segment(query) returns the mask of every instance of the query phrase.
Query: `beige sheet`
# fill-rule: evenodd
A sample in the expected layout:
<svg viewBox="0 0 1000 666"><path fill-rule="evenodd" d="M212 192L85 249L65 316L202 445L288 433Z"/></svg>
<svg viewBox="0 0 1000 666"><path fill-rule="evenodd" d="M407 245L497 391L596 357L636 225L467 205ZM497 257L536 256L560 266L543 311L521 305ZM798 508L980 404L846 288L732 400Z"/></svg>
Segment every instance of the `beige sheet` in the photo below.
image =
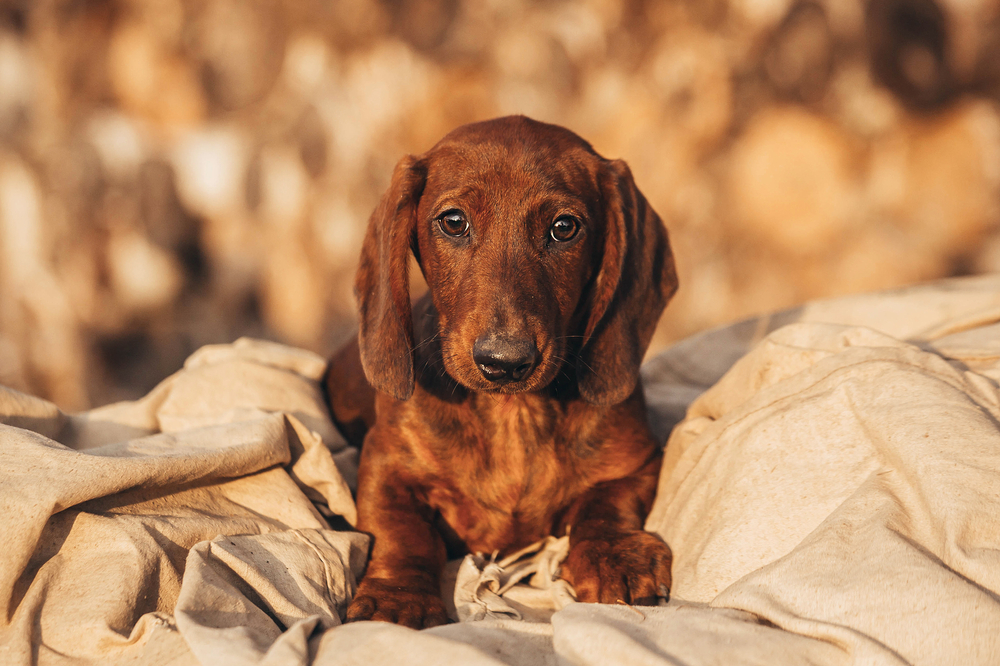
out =
<svg viewBox="0 0 1000 666"><path fill-rule="evenodd" d="M568 604L563 586L549 585L562 545L556 540L530 560L497 572L487 561L466 562L454 597L468 621L419 632L381 623L338 625L365 562L366 536L333 528L355 519L350 494L357 460L326 418L318 385L324 361L304 351L249 340L201 350L145 399L70 416L41 400L0 388L0 608L0 664L481 664L991 664L1000 663L1000 409L996 381L1000 374L1000 277L931 284L897 292L823 302L704 334L681 343L647 364L644 373L654 426L664 435L690 405L687 418L673 430L649 528L662 534L675 551L673 598L662 608ZM531 589L504 587L513 579L535 582Z"/></svg>

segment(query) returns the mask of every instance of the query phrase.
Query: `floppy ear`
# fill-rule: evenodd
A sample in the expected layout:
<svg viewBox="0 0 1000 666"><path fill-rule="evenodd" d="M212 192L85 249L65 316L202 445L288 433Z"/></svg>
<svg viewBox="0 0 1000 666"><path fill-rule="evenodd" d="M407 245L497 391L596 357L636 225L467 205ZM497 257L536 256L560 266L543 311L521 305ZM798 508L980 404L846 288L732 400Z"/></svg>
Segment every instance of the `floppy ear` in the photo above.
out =
<svg viewBox="0 0 1000 666"><path fill-rule="evenodd" d="M355 281L355 293L360 309L359 343L362 366L366 377L374 388L399 400L407 400L413 392L414 377L412 349L413 345L413 331L408 274L409 253L415 231L417 206L424 187L426 171L422 163L412 156L406 156L396 166L390 186L370 218Z"/></svg>
<svg viewBox="0 0 1000 666"><path fill-rule="evenodd" d="M601 264L591 295L591 310L577 367L577 376L580 393L589 402L595 404L614 404L624 401L632 392L638 379L640 365L662 310L677 289L678 281L666 231L660 219L637 188L627 165L621 159L603 163L599 178L606 219L606 226Z"/></svg>

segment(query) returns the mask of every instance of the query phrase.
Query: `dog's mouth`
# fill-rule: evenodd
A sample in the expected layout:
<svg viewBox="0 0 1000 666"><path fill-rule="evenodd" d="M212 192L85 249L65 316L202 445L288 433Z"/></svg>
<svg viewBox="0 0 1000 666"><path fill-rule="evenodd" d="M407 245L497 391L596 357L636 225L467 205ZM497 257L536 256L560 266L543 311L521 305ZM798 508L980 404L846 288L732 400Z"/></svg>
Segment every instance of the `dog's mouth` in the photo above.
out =
<svg viewBox="0 0 1000 666"><path fill-rule="evenodd" d="M468 387L480 392L508 394L531 392L545 387L551 380L544 368L540 367L532 368L523 378L509 377L504 377L497 379L490 379L488 373L494 373L493 369L479 367L480 372L483 378L476 378L474 385L464 382Z"/></svg>

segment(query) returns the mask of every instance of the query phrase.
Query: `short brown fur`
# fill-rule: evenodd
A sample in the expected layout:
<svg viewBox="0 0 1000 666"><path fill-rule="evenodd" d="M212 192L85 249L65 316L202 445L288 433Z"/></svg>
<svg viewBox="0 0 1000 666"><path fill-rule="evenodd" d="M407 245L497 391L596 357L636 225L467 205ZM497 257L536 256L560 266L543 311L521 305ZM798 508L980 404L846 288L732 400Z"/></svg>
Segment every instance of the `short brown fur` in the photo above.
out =
<svg viewBox="0 0 1000 666"><path fill-rule="evenodd" d="M583 602L650 604L669 589L671 552L663 540L642 530L657 484L661 453L648 428L638 368L660 314L678 282L664 226L636 187L625 163L606 160L571 131L519 117L507 117L457 128L423 156L403 158L370 221L355 285L360 308L360 336L332 359L325 382L335 420L356 440L364 434L357 499L359 528L374 537L370 563L348 612L348 620L380 619L419 628L447 622L439 591L440 572L448 556L467 551L507 554L551 534L570 533L570 551L561 571ZM472 357L482 341L511 340L533 349L523 378L513 371L500 383ZM406 267L413 251L430 288L411 309ZM470 225L463 237L446 234L442 219L457 212ZM577 231L568 242L554 238L551 226L559 219L576 221Z"/></svg>

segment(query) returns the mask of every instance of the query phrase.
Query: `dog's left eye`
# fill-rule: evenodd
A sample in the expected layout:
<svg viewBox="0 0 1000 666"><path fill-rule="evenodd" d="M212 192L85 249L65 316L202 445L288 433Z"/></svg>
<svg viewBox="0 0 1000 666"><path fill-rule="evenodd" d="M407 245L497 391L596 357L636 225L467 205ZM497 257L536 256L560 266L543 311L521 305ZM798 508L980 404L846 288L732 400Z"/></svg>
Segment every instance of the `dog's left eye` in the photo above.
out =
<svg viewBox="0 0 1000 666"><path fill-rule="evenodd" d="M452 210L445 213L439 217L438 222L441 229L446 235L453 237L461 237L468 234L470 226L463 213L456 210Z"/></svg>
<svg viewBox="0 0 1000 666"><path fill-rule="evenodd" d="M558 242L566 242L575 237L579 230L580 224L578 220L571 216L562 216L557 218L550 228L549 232L552 239Z"/></svg>

